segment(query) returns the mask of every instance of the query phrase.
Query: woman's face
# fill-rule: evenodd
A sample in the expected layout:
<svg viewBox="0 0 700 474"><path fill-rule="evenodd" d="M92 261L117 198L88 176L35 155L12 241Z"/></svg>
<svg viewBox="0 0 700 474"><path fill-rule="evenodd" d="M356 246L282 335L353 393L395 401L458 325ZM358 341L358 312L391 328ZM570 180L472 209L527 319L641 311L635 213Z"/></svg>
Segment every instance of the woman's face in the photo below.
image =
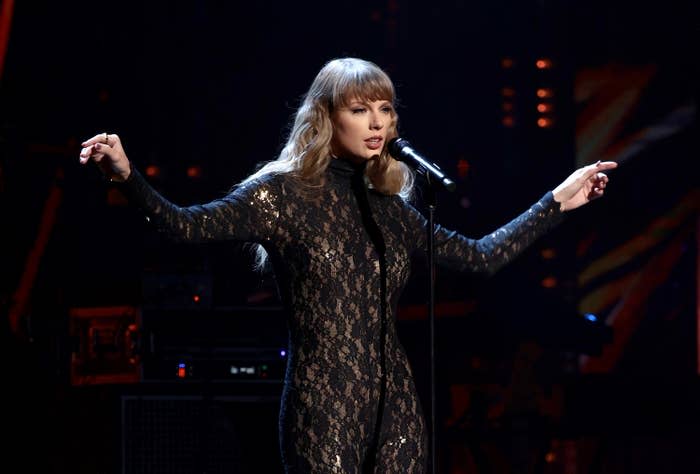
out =
<svg viewBox="0 0 700 474"><path fill-rule="evenodd" d="M332 119L334 131L331 143L331 150L337 156L346 158L356 163L361 163L381 154L386 142L387 134L394 118L394 111L391 102L386 100L369 101L358 99L352 99L346 107L340 107L333 112Z"/></svg>

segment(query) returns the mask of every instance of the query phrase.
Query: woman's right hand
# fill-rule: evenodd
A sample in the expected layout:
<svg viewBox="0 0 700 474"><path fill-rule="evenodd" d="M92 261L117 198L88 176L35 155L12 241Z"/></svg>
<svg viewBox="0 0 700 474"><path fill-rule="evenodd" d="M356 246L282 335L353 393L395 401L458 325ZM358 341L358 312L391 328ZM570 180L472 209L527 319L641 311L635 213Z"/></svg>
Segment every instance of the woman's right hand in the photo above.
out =
<svg viewBox="0 0 700 474"><path fill-rule="evenodd" d="M97 164L105 176L110 179L116 181L125 181L129 176L131 171L129 161L125 153L118 135L114 134L101 133L82 143L82 149L80 155L80 163L85 164L92 160Z"/></svg>

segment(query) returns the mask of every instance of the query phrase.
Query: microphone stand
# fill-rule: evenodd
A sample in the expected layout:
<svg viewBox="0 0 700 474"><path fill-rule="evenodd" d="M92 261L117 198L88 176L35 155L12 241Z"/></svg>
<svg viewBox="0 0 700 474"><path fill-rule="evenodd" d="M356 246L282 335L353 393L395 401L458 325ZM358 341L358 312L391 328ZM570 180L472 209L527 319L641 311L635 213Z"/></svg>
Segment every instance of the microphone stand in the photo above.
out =
<svg viewBox="0 0 700 474"><path fill-rule="evenodd" d="M437 186L451 192L455 190L456 184L443 173L439 166L430 162L415 152L408 142L395 136L389 142L388 146L390 154L398 160L408 162L410 167L414 168L418 174L423 175L427 183L427 197L426 202L429 214L427 230L429 285L428 317L429 321L429 336L430 394L431 416L430 425L432 474L437 474L436 451L437 442L436 419L436 391L435 358L435 279L436 275L435 252L435 243L434 239L435 227L434 216L437 205Z"/></svg>
<svg viewBox="0 0 700 474"><path fill-rule="evenodd" d="M428 210L427 242L428 258L429 284L428 316L429 326L429 364L431 420L430 426L431 446L431 474L437 474L436 451L437 444L436 439L437 434L436 429L436 386L435 363L435 292L436 274L435 251L435 241L434 236L435 232L435 213L437 205L437 194L434 186L431 182L428 174L426 174L427 188L427 196L426 203Z"/></svg>

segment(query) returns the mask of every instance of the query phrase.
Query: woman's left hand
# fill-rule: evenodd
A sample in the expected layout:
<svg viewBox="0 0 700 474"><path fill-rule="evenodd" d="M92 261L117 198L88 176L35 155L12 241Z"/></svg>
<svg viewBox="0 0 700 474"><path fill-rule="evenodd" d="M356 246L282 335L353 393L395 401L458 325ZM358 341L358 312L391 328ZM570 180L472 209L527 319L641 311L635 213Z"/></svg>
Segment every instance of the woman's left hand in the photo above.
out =
<svg viewBox="0 0 700 474"><path fill-rule="evenodd" d="M580 168L574 172L553 190L554 200L561 203L561 210L564 211L575 209L589 202L602 196L609 180L608 176L603 172L617 167L617 163L612 161L600 162L599 162Z"/></svg>

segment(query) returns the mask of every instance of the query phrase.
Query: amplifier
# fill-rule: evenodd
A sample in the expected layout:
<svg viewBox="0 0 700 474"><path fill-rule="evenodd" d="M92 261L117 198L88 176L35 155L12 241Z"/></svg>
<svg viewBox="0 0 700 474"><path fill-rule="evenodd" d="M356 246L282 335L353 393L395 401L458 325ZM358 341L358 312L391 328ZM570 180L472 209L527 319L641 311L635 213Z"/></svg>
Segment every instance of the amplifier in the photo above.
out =
<svg viewBox="0 0 700 474"><path fill-rule="evenodd" d="M287 361L288 336L283 311L278 307L228 307L202 310L142 308L142 380L155 382L180 380L185 381L279 381L283 379Z"/></svg>
<svg viewBox="0 0 700 474"><path fill-rule="evenodd" d="M241 348L202 350L196 346L179 351L173 350L164 353L151 355L143 358L143 381L164 382L176 380L189 381L210 381L214 382L241 381L279 381L283 380L287 359L286 349L274 348Z"/></svg>

